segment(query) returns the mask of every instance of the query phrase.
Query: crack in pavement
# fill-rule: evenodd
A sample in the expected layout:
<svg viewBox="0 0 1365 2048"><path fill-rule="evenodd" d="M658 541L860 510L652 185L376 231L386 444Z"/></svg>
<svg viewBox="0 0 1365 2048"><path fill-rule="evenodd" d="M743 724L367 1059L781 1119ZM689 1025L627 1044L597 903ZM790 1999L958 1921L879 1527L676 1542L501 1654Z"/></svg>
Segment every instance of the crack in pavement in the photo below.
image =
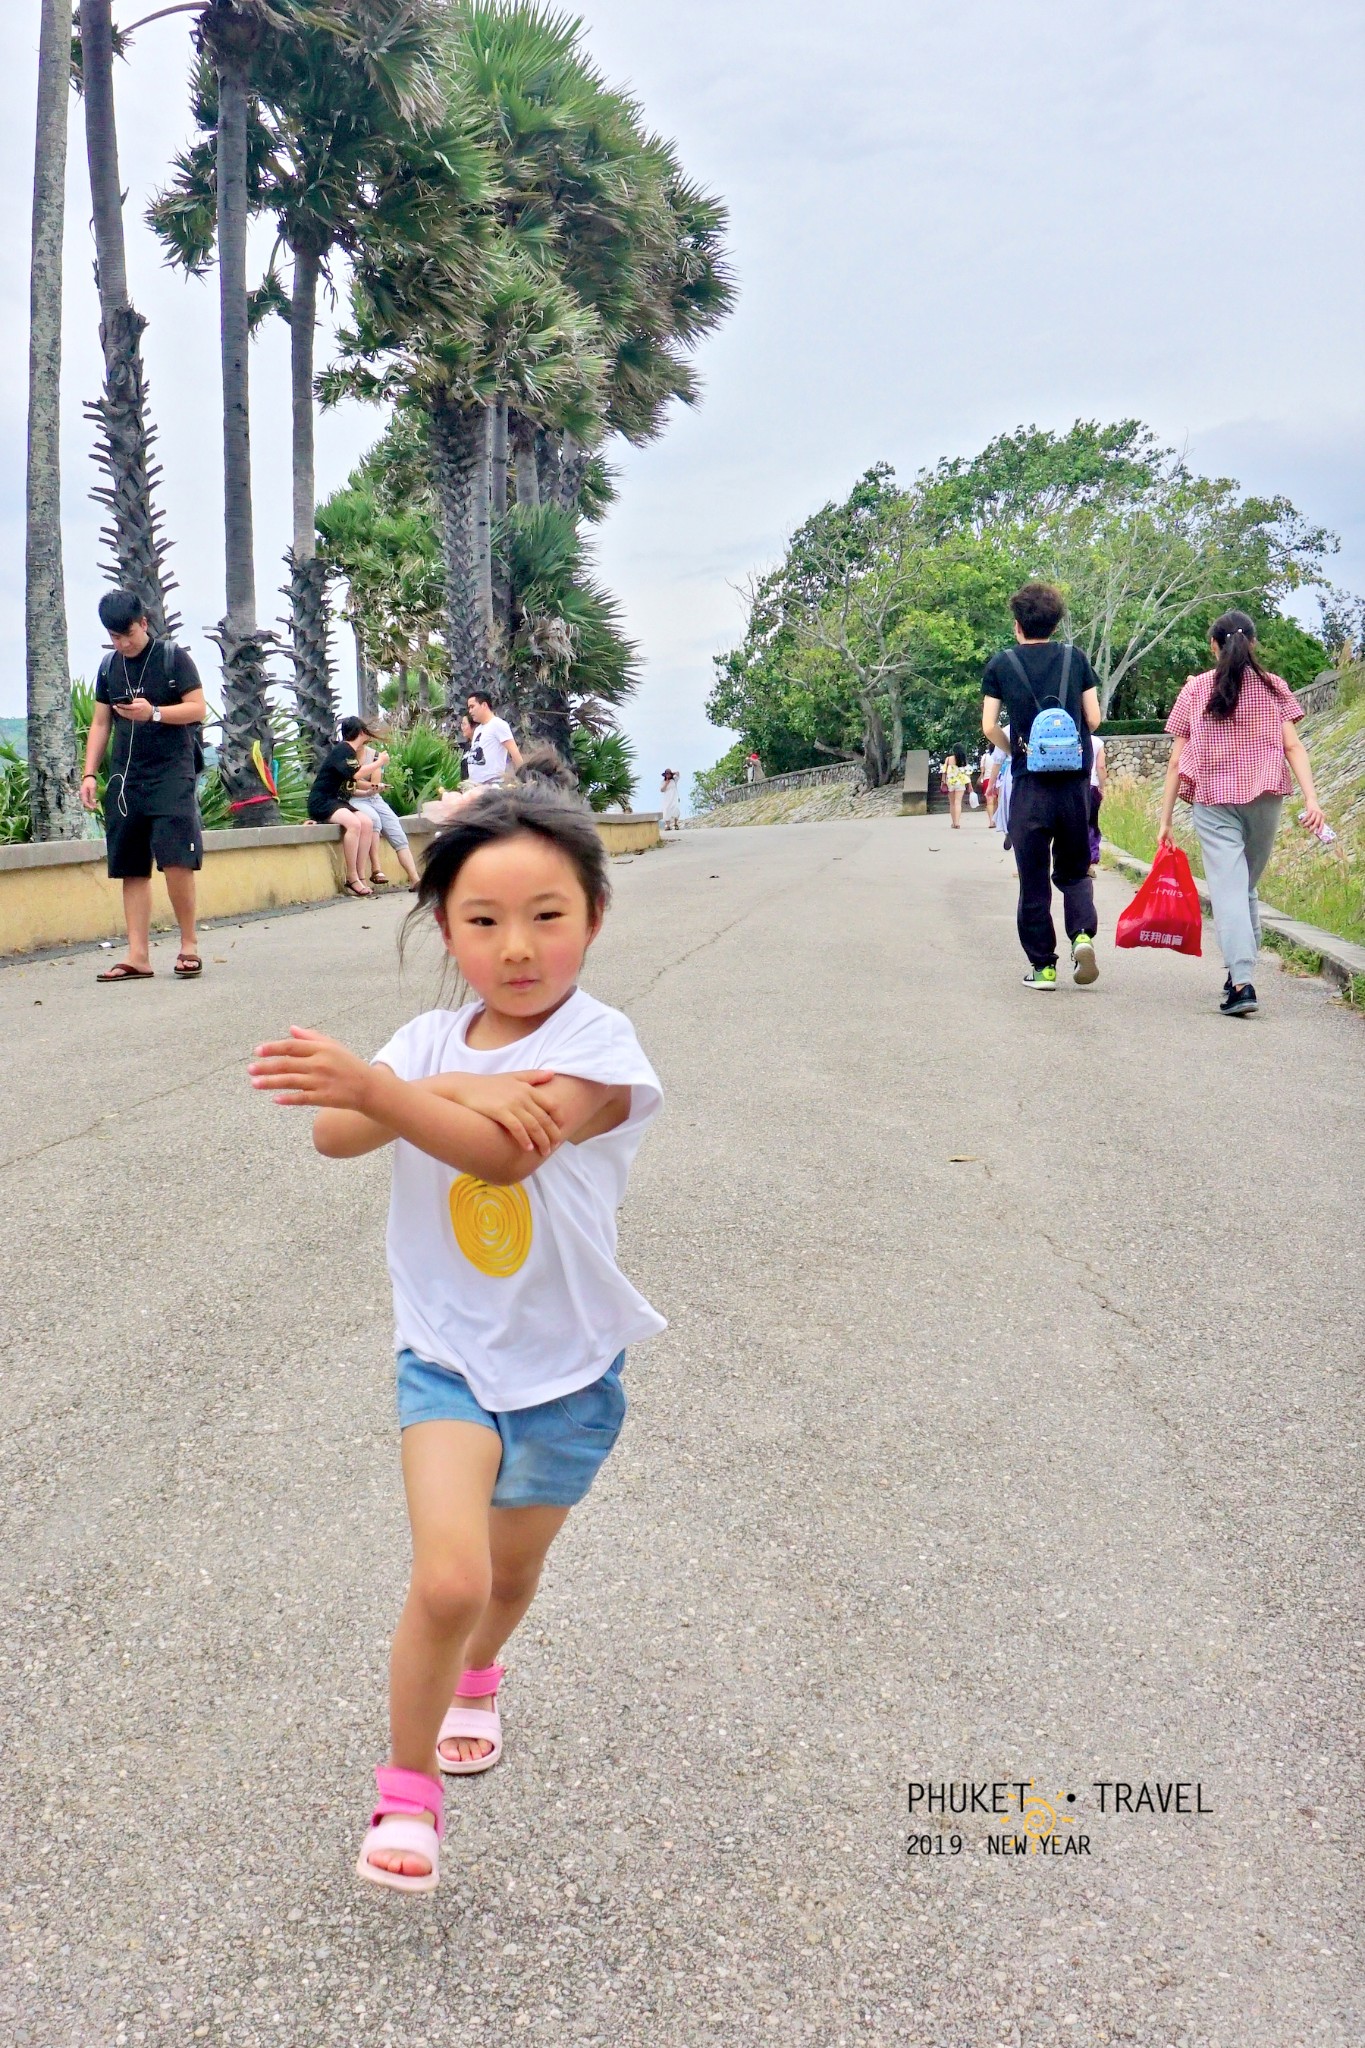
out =
<svg viewBox="0 0 1365 2048"><path fill-rule="evenodd" d="M125 1102L117 1112L102 1112L91 1122L77 1130L49 1140L31 1149L0 1160L0 1171L31 1162L51 1151L89 1138L114 1117L121 1119L147 1105L167 1101L245 1063L254 1054L256 1040L249 1050L232 1056L177 1083L164 1087L135 1100ZM350 1016L366 1006L359 1001L338 1012L341 1017ZM304 1028L323 1030L322 1024L310 1024Z"/></svg>

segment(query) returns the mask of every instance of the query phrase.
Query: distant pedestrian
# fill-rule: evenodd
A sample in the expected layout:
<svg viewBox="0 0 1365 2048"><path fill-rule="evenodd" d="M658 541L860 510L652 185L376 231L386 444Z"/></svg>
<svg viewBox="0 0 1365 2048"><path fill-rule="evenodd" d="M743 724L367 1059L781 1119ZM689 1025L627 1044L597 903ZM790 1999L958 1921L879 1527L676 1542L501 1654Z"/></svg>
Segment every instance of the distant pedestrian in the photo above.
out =
<svg viewBox="0 0 1365 2048"><path fill-rule="evenodd" d="M998 821L1002 793L1001 784L1002 770L1007 767L1009 757L1007 748L994 746L984 750L981 761L981 781L982 795L987 814L988 830L1005 829Z"/></svg>
<svg viewBox="0 0 1365 2048"><path fill-rule="evenodd" d="M577 987L584 958L601 925L609 894L608 856L584 803L536 782L482 793L434 843L426 859L417 911L429 911L475 999L460 1010L434 1009L403 1026L369 1063L310 1029L258 1048L249 1073L281 1105L314 1108L313 1144L327 1157L351 1158L394 1145L388 1240L398 1347L398 1414L412 1543L411 1583L390 1656L390 1760L376 1772L379 1794L357 1864L358 1876L402 1891L429 1892L438 1884L444 1774L487 1771L501 1756L499 1653L532 1603L550 1544L595 1480L623 1425L625 1348L665 1326L616 1266L617 1213L638 1148L663 1096L628 1018Z"/></svg>
<svg viewBox="0 0 1365 2048"><path fill-rule="evenodd" d="M459 720L461 777L462 781L469 780L469 758L476 730L474 724L467 711L462 713Z"/></svg>
<svg viewBox="0 0 1365 2048"><path fill-rule="evenodd" d="M150 934L153 859L161 872L179 929L180 946L174 968L176 978L197 978L203 970L196 929L196 873L202 865L203 843L196 779L203 759L199 733L207 712L201 681L190 655L171 639L151 633L142 599L122 589L105 592L97 610L113 648L100 664L80 790L82 806L92 813L98 806L97 773L112 734L114 745L106 784L105 829L107 874L121 883L128 944L126 957L95 977L103 983L151 979Z"/></svg>
<svg viewBox="0 0 1365 2048"><path fill-rule="evenodd" d="M1232 1017L1251 1015L1258 1006L1253 977L1261 936L1257 885L1271 854L1284 800L1297 780L1305 802L1304 825L1316 833L1324 823L1308 757L1295 728L1304 711L1283 680L1262 666L1255 651L1255 625L1246 613L1234 610L1220 616L1209 630L1216 667L1187 679L1165 725L1173 739L1158 829L1158 844L1169 844L1177 795L1190 802L1226 972L1221 1012Z"/></svg>
<svg viewBox="0 0 1365 2048"><path fill-rule="evenodd" d="M1018 933L1030 965L1024 985L1039 991L1056 990L1057 951L1051 900L1053 881L1062 893L1075 982L1086 986L1097 979L1095 903L1089 871L1089 782L1092 760L1091 733L1100 722L1097 679L1083 650L1051 639L1066 612L1063 594L1051 585L1031 581L1011 596L1016 645L991 657L983 677L983 731L997 746L1009 745L1011 777L1007 837L1013 848L1019 878ZM1008 739L1000 724L1002 704L1010 714Z"/></svg>
<svg viewBox="0 0 1365 2048"><path fill-rule="evenodd" d="M1102 837L1099 822L1100 811L1107 779L1107 754L1104 740L1097 733L1092 735L1092 762L1089 797L1089 833L1090 873L1093 879L1097 872L1102 850Z"/></svg>
<svg viewBox="0 0 1365 2048"><path fill-rule="evenodd" d="M943 775L948 797L952 830L960 829L962 808L965 795L971 784L971 774L968 767L965 749L960 745L953 748L945 759Z"/></svg>
<svg viewBox="0 0 1365 2048"><path fill-rule="evenodd" d="M371 847L377 830L372 816L351 802L361 765L360 751L368 731L362 719L350 715L341 722L341 738L321 760L309 792L307 810L310 823L335 824L341 831L346 877L345 892L358 897L370 897L374 892L364 877L369 868Z"/></svg>
<svg viewBox="0 0 1365 2048"><path fill-rule="evenodd" d="M467 699L468 716L474 729L466 758L466 779L475 785L502 781L509 767L516 770L521 764L522 756L509 724L495 713L491 699L481 691L471 691Z"/></svg>
<svg viewBox="0 0 1365 2048"><path fill-rule="evenodd" d="M665 831L680 831L680 778L675 770L664 770L662 782L661 829Z"/></svg>
<svg viewBox="0 0 1365 2048"><path fill-rule="evenodd" d="M746 762L746 783L752 784L763 778L760 756L756 750L748 755Z"/></svg>

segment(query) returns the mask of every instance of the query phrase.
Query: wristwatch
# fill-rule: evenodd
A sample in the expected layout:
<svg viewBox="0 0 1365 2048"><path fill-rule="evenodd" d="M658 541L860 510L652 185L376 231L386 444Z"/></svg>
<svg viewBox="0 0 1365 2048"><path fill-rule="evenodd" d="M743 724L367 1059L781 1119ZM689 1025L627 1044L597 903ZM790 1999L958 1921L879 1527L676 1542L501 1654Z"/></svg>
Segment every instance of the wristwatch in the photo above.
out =
<svg viewBox="0 0 1365 2048"><path fill-rule="evenodd" d="M160 706L153 706L151 714L151 718L152 722L161 722L162 718L162 712Z"/></svg>

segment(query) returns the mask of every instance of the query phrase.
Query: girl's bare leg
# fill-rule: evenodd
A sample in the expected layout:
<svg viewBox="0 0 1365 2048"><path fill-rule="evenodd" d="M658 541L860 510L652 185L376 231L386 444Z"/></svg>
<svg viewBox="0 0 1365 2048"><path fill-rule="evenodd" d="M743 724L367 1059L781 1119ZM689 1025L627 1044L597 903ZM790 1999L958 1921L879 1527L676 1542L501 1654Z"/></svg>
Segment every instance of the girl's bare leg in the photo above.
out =
<svg viewBox="0 0 1365 2048"><path fill-rule="evenodd" d="M560 1507L532 1507L520 1509L490 1509L489 1522L491 1553L491 1591L487 1607L468 1641L462 1667L477 1670L490 1666L527 1611L535 1595L549 1547L571 1511ZM492 1744L476 1738L450 1738L440 1747L449 1760L476 1761L491 1751ZM461 1698L460 1707L477 1709L492 1706L492 1696Z"/></svg>
<svg viewBox="0 0 1365 2048"><path fill-rule="evenodd" d="M466 1666L466 1645L488 1604L491 1582L489 1504L503 1450L498 1434L480 1424L434 1420L408 1427L402 1434L403 1474L413 1541L413 1561L409 1593L393 1639L390 1676L391 1764L436 1777L436 1736L460 1671ZM378 1867L408 1875L426 1875L427 1859L409 1852L375 1850L371 1857Z"/></svg>

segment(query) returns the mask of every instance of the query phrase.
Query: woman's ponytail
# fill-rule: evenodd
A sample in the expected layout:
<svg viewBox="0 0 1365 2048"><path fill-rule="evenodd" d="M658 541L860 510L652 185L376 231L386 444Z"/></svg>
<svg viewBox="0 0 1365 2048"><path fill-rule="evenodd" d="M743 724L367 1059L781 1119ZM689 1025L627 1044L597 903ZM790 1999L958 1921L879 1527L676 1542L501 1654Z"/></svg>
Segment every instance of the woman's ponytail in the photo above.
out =
<svg viewBox="0 0 1365 2048"><path fill-rule="evenodd" d="M1214 682L1207 708L1210 717L1229 719L1237 709L1243 684L1249 672L1267 681L1267 674L1254 653L1255 627L1251 618L1242 611L1229 611L1218 618L1210 628L1210 636L1220 652Z"/></svg>

